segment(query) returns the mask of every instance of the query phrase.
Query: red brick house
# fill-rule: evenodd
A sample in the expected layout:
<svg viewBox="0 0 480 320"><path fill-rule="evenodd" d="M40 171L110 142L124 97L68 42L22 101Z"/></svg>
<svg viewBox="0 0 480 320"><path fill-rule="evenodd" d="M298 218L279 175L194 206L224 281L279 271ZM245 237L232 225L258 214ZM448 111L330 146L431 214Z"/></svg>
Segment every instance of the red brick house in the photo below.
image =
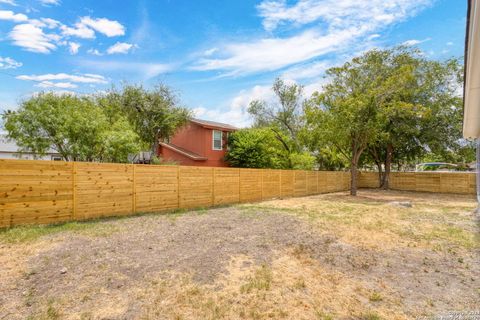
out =
<svg viewBox="0 0 480 320"><path fill-rule="evenodd" d="M192 119L187 125L182 128L171 138L169 142L160 142L159 155L164 161L174 161L181 165L224 167L229 166L224 160L228 135L239 128L227 124L204 120Z"/></svg>

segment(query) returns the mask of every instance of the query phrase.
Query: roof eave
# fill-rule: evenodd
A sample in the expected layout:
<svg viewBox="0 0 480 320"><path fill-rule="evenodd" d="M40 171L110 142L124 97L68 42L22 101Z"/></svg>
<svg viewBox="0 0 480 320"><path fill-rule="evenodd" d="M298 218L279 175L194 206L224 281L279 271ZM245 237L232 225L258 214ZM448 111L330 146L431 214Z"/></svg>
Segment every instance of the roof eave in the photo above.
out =
<svg viewBox="0 0 480 320"><path fill-rule="evenodd" d="M160 145L164 147L168 148L168 149L183 155L195 161L204 161L208 160L208 158L200 156L194 156L177 148L174 148L176 147L169 144L161 142L159 142Z"/></svg>
<svg viewBox="0 0 480 320"><path fill-rule="evenodd" d="M191 122L200 126L204 128L218 130L226 131L231 132L238 130L238 128L234 127L217 126L213 125L206 124L202 122L192 119Z"/></svg>
<svg viewBox="0 0 480 320"><path fill-rule="evenodd" d="M480 4L478 0L467 0L468 4L467 10L464 67L464 93L463 110L464 114L463 129L463 134L464 138L478 138L480 135L480 63L478 62L480 59L480 10L479 6Z"/></svg>

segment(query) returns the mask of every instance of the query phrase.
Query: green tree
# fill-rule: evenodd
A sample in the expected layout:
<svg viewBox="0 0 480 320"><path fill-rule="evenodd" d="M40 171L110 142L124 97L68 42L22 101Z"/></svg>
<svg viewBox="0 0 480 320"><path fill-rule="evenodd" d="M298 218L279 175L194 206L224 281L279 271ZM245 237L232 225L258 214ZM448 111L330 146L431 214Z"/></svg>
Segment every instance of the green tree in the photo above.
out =
<svg viewBox="0 0 480 320"><path fill-rule="evenodd" d="M377 111L375 105L376 91L379 81L374 70L368 62L370 56L361 56L353 59L340 67L329 68L326 72L329 82L324 85L321 93L315 93L305 106L305 111L308 127L319 140L322 145L335 150L350 164L351 176L351 195L357 195L357 173L360 157L369 144L376 136L378 127Z"/></svg>
<svg viewBox="0 0 480 320"><path fill-rule="evenodd" d="M231 134L229 138L229 150L226 155L226 159L232 166L250 168L303 169L311 169L313 166L314 158L309 153L288 153L283 147L281 142L277 137L278 133L276 133L269 127L253 128L239 130Z"/></svg>
<svg viewBox="0 0 480 320"><path fill-rule="evenodd" d="M392 163L413 163L427 154L444 155L454 153L458 150L469 150L461 140L461 96L457 94L461 88L462 69L457 60L449 60L444 62L430 61L422 57L417 49L402 47L390 49L369 51L338 68L332 68L327 71L329 82L323 87L323 91L315 95L306 106L307 120L306 132L316 139L317 150L328 150L327 159L333 149L349 160L352 173L352 194L355 194L357 166L374 163L378 169L380 183L384 188L388 188Z"/></svg>
<svg viewBox="0 0 480 320"><path fill-rule="evenodd" d="M273 131L263 128L252 128L239 130L230 134L228 143L229 149L226 155L225 160L231 165L235 167L250 168L279 168L280 166L275 155L277 151L275 146L272 146L272 142L276 142Z"/></svg>
<svg viewBox="0 0 480 320"><path fill-rule="evenodd" d="M299 135L301 130L304 125L303 107L303 87L296 84L288 84L279 78L275 80L272 88L277 100L269 103L265 101L259 100L252 101L248 109L254 120L254 127L261 128L267 128L274 133L274 139L280 142L279 147L284 150L281 153L284 159L285 168L311 167L315 158L308 153L299 139Z"/></svg>
<svg viewBox="0 0 480 320"><path fill-rule="evenodd" d="M398 47L393 49L383 50L374 50L366 54L374 57L377 65L377 77L382 80L377 88L376 101L379 123L379 131L374 141L369 144L369 155L378 168L380 184L385 188L389 188L389 177L393 161L400 163L412 163L429 153L446 154L458 148L461 137L461 110L462 100L458 92L461 87L462 79L461 66L457 60L449 60L444 62L430 61L423 58L416 49ZM382 166L385 170L382 174Z"/></svg>
<svg viewBox="0 0 480 320"><path fill-rule="evenodd" d="M418 98L421 94L425 94L421 87L422 67L425 62L420 56L418 50L405 47L397 47L392 49L380 50L371 50L365 54L368 58L364 67L372 69L377 79L374 102L377 110L379 124L376 139L370 142L368 146L367 160L371 159L376 165L379 175L379 181L381 186L388 189L391 166L395 154L396 161L409 160L417 156L423 150L418 138L422 132L420 123L426 114L426 110ZM381 172L383 167L385 171Z"/></svg>
<svg viewBox="0 0 480 320"><path fill-rule="evenodd" d="M34 96L22 102L18 110L14 111L7 111L3 114L4 126L8 133L8 137L14 140L22 150L33 152L39 155L43 155L51 148L58 152L65 161L101 161L126 162L129 153L136 153L140 149L139 138L133 131L124 117L111 122L104 113L102 108L98 106L91 97L82 97L66 94L58 96L52 93L43 93Z"/></svg>
<svg viewBox="0 0 480 320"><path fill-rule="evenodd" d="M462 94L463 82L463 64L457 59L451 59L443 62L435 61L428 61L425 68L425 77L424 84L426 94L422 97L423 104L426 106L427 111L422 123L422 141L425 146L424 157L436 158L441 161L454 162L469 162L475 160L475 151L474 144L463 139L462 134L463 112L463 98Z"/></svg>
<svg viewBox="0 0 480 320"><path fill-rule="evenodd" d="M131 155L136 154L144 148L138 136L132 128L127 119L121 118L113 123L110 127L101 134L101 141L99 157L103 162L119 162L124 163L129 162L128 156Z"/></svg>
<svg viewBox="0 0 480 320"><path fill-rule="evenodd" d="M184 107L180 106L178 98L174 93L171 88L165 85L158 85L152 90L147 90L141 86L133 85L126 85L120 90L113 90L107 95L109 108L112 110L122 110L127 116L135 131L142 141L150 146L153 153L158 155L158 142L168 140L181 126L185 125L191 116L191 111Z"/></svg>

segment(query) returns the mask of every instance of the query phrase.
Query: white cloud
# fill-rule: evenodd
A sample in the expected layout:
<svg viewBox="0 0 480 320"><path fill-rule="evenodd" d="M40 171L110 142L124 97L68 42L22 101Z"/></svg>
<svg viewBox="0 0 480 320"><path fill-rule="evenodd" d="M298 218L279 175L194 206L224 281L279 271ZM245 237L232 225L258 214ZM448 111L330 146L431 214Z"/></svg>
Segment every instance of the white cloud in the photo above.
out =
<svg viewBox="0 0 480 320"><path fill-rule="evenodd" d="M7 10L0 10L0 20L6 20L16 22L24 22L28 21L28 17L24 14L18 13L14 13L13 11Z"/></svg>
<svg viewBox="0 0 480 320"><path fill-rule="evenodd" d="M215 47L204 51L203 54L205 56L210 56L217 52L219 49Z"/></svg>
<svg viewBox="0 0 480 320"><path fill-rule="evenodd" d="M20 23L14 26L9 35L14 44L23 48L29 51L41 53L49 53L57 48L57 46L69 46L71 54L75 54L78 50L78 43L67 41L71 37L75 37L85 39L95 39L95 31L104 34L108 37L116 36L125 34L125 28L119 22L102 18L93 18L86 16L79 19L79 21L72 26L65 25L55 19L47 18L29 19L27 15L7 10L0 10L0 20L5 20ZM132 44L118 42L109 49L109 53L125 53L137 46ZM46 0L41 3L48 4L58 4L60 1L52 0ZM47 33L43 31L47 29L52 29Z"/></svg>
<svg viewBox="0 0 480 320"><path fill-rule="evenodd" d="M409 15L415 14L416 10L430 4L432 0L395 0L391 1L379 0L362 1L354 0L299 0L293 5L289 6L286 0L265 0L256 7L260 15L263 19L263 25L265 29L271 31L275 29L280 25L289 23L295 26L299 26L311 23L320 20L327 22L329 28L337 28L343 25L349 25L375 22L390 23L394 21L403 19Z"/></svg>
<svg viewBox="0 0 480 320"><path fill-rule="evenodd" d="M311 97L314 92L321 92L322 90L323 85L325 85L328 81L328 79L321 77L323 78L319 78L315 79L311 82L304 85L303 92L305 97Z"/></svg>
<svg viewBox="0 0 480 320"><path fill-rule="evenodd" d="M87 39L91 39L95 38L95 31L99 32L107 36L107 37L120 36L125 34L125 30L124 26L117 21L109 20L105 18L92 18L88 16L80 18L79 22L75 23L75 26L70 26L62 25L60 28L64 36L72 36Z"/></svg>
<svg viewBox="0 0 480 320"><path fill-rule="evenodd" d="M78 43L74 42L70 42L68 43L69 47L69 52L73 55L77 54L81 45Z"/></svg>
<svg viewBox="0 0 480 320"><path fill-rule="evenodd" d="M0 3L8 4L13 6L17 6L18 5L14 2L16 1L10 0L0 0Z"/></svg>
<svg viewBox="0 0 480 320"><path fill-rule="evenodd" d="M39 0L40 3L45 6L54 6L59 5L61 1L59 0Z"/></svg>
<svg viewBox="0 0 480 320"><path fill-rule="evenodd" d="M322 74L329 68L333 66L332 62L326 61L318 61L295 66L286 70L281 77L285 79L292 79L297 80L315 78Z"/></svg>
<svg viewBox="0 0 480 320"><path fill-rule="evenodd" d="M130 50L131 49L135 47L133 44L118 42L108 48L107 50L107 54L125 54L129 52Z"/></svg>
<svg viewBox="0 0 480 320"><path fill-rule="evenodd" d="M256 100L261 100L272 101L275 97L270 85L266 86L258 85L248 90L242 90L233 98L226 103L229 107L214 109L208 109L202 106L197 107L192 110L194 114L198 118L226 123L239 127L246 127L252 124L252 120L247 111L251 101Z"/></svg>
<svg viewBox="0 0 480 320"><path fill-rule="evenodd" d="M117 21L111 20L104 18L92 18L88 16L80 18L80 24L91 28L107 36L108 37L121 36L125 34L125 27Z"/></svg>
<svg viewBox="0 0 480 320"><path fill-rule="evenodd" d="M0 69L14 69L22 66L23 64L20 62L18 62L11 58L7 57L4 58L0 56Z"/></svg>
<svg viewBox="0 0 480 320"><path fill-rule="evenodd" d="M415 46L422 43L430 40L430 38L428 38L421 40L415 39L411 39L403 42L402 45L407 46Z"/></svg>
<svg viewBox="0 0 480 320"><path fill-rule="evenodd" d="M448 46L452 46L453 44L453 42L447 42L446 45Z"/></svg>
<svg viewBox="0 0 480 320"><path fill-rule="evenodd" d="M103 55L99 50L95 49L89 49L88 48L87 53L98 56L102 56Z"/></svg>
<svg viewBox="0 0 480 320"><path fill-rule="evenodd" d="M79 86L70 82L57 82L43 81L36 85L35 84L36 87L47 88L54 88L71 89L76 88Z"/></svg>
<svg viewBox="0 0 480 320"><path fill-rule="evenodd" d="M245 127L251 125L251 120L249 115L244 108L237 107L231 106L225 110L219 109L208 109L204 107L197 107L192 109L194 117L201 119L215 121L230 124L240 128Z"/></svg>
<svg viewBox="0 0 480 320"><path fill-rule="evenodd" d="M30 20L30 24L34 24L39 27L45 27L49 29L53 29L56 28L62 24L58 21L50 18L40 18L40 20Z"/></svg>
<svg viewBox="0 0 480 320"><path fill-rule="evenodd" d="M92 68L96 70L110 71L116 72L116 71L139 74L146 80L150 79L159 75L173 70L175 66L170 64L166 64L151 62L153 63L143 62L136 62L114 61L83 60L79 63L84 67Z"/></svg>
<svg viewBox="0 0 480 320"><path fill-rule="evenodd" d="M77 83L89 83L106 84L107 80L103 76L95 74L75 74L75 75L63 73L56 74L31 75L22 75L15 77L20 80L31 81L43 82L48 81L67 81Z"/></svg>
<svg viewBox="0 0 480 320"><path fill-rule="evenodd" d="M20 24L15 26L11 32L10 31L9 37L13 40L14 44L23 48L29 51L41 53L51 53L49 52L56 49L54 42L61 40L59 36L54 34L48 34L44 33L42 29L32 24Z"/></svg>
<svg viewBox="0 0 480 320"><path fill-rule="evenodd" d="M262 39L251 42L231 44L226 45L222 51L229 56L225 58L208 58L200 59L198 64L192 68L195 70L229 70L228 75L235 75L245 73L250 73L260 71L273 71L295 63L302 62L338 49L339 45L355 37L361 30L351 29L322 36L318 31L308 30L299 35L288 38L274 38Z"/></svg>
<svg viewBox="0 0 480 320"><path fill-rule="evenodd" d="M292 27L308 25L307 29L287 37L272 36L241 42L229 42L217 45L219 50L210 57L205 57L198 60L191 68L199 71L223 70L225 76L277 70L292 65L305 62L329 53L336 53L352 49L366 41L374 39L378 36L378 32L389 25L405 20L430 4L432 0L396 0L392 1L376 0L365 1L351 0L300 0L291 6L285 1L266 0L257 6L265 29L273 32L280 25L288 25Z"/></svg>
<svg viewBox="0 0 480 320"><path fill-rule="evenodd" d="M60 28L63 35L68 36L72 36L85 39L91 39L95 38L95 32L91 29L84 25L80 23L76 23L74 27L70 27L63 25Z"/></svg>

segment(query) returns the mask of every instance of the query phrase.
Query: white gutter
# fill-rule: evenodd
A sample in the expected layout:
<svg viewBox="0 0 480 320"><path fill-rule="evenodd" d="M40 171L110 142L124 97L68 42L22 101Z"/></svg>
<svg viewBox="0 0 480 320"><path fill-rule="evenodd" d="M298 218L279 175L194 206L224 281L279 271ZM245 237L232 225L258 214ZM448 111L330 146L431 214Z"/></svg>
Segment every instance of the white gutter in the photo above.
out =
<svg viewBox="0 0 480 320"><path fill-rule="evenodd" d="M480 0L469 0L469 15L468 19L465 64L464 112L463 134L464 138L480 138Z"/></svg>

